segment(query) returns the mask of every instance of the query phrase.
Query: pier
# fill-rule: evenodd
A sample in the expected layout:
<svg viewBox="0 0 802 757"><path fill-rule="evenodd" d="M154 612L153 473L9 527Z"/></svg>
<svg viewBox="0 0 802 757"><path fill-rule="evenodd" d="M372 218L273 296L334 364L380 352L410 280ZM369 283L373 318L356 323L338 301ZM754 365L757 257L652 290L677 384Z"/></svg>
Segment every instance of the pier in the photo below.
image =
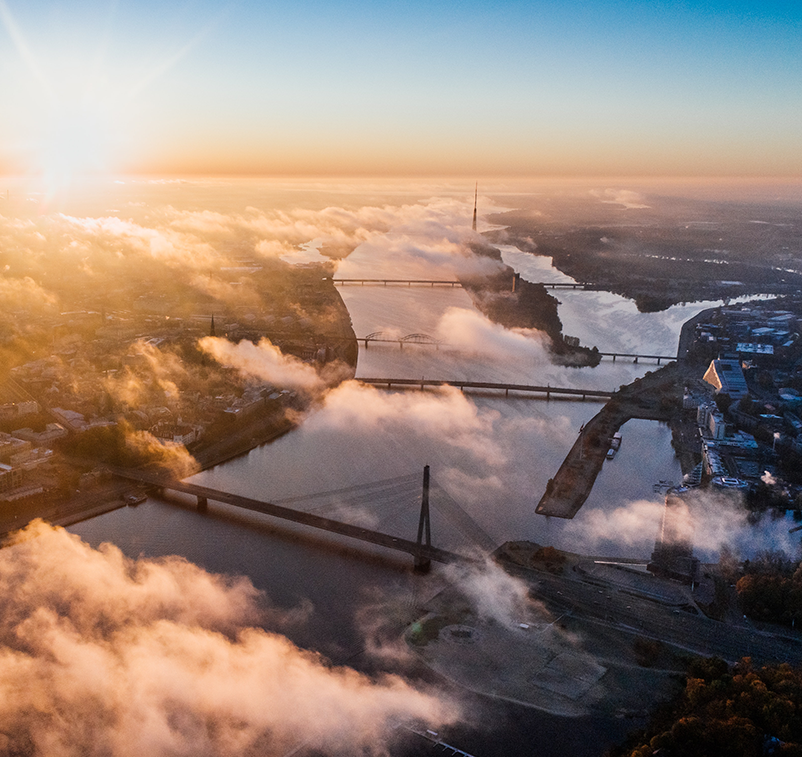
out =
<svg viewBox="0 0 802 757"><path fill-rule="evenodd" d="M553 395L557 396L580 397L584 400L588 398L596 400L609 400L615 392L602 390L566 387L501 383L491 382L396 378L364 378L358 377L357 380L363 383L390 389L394 387L403 388L414 387L422 390L427 387L435 387L452 386L461 390L471 389L491 391L503 391L505 397L509 397L510 392L541 395L548 399Z"/></svg>

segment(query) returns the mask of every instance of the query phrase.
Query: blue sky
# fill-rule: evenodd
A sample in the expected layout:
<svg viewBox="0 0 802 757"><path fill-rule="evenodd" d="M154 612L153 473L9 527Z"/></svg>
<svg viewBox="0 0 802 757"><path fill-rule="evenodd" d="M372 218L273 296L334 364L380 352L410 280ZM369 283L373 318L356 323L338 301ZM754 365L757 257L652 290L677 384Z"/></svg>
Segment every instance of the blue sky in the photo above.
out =
<svg viewBox="0 0 802 757"><path fill-rule="evenodd" d="M10 115L0 127L0 171L45 170L82 130L90 135L76 162L114 170L290 174L498 174L799 175L802 171L802 13L801 4L734 2L539 2L407 3L327 2L285 3L192 1L169 4L140 0L49 2L42 0L1 0L0 59L5 73L0 92ZM57 137L65 119L72 124L68 136Z"/></svg>

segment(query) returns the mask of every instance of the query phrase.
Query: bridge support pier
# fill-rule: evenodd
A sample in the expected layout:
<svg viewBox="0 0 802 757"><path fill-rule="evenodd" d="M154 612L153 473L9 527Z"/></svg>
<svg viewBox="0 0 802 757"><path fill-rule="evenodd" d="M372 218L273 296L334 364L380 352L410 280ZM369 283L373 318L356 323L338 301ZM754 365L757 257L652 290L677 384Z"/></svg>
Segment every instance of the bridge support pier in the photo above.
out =
<svg viewBox="0 0 802 757"><path fill-rule="evenodd" d="M198 512L202 513L206 513L208 510L208 497L197 495L197 508Z"/></svg>
<svg viewBox="0 0 802 757"><path fill-rule="evenodd" d="M417 544L419 548L422 546L431 546L431 532L429 506L430 468L427 464L424 468L421 507L417 537ZM428 573L431 567L431 560L427 557L425 557L419 553L414 557L414 571L417 573Z"/></svg>

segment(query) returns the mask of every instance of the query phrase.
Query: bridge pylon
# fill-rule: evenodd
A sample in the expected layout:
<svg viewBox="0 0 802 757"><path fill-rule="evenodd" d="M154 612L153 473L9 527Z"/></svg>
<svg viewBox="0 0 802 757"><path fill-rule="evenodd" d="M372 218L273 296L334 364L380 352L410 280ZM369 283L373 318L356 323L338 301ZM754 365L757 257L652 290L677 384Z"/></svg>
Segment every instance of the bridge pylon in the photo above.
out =
<svg viewBox="0 0 802 757"><path fill-rule="evenodd" d="M430 570L431 564L431 560L421 554L420 547L424 546L431 547L431 532L429 502L430 472L430 468L427 464L424 468L421 504L421 508L418 527L417 540L418 552L414 558L414 571L417 573L426 573Z"/></svg>

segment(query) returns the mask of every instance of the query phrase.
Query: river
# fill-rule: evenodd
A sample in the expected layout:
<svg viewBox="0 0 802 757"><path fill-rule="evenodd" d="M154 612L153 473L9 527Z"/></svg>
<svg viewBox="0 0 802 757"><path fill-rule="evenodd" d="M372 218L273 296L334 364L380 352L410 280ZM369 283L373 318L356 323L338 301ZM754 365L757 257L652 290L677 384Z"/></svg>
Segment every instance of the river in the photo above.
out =
<svg viewBox="0 0 802 757"><path fill-rule="evenodd" d="M614 461L606 462L587 503L573 521L541 518L533 512L547 484L573 443L581 426L599 410L599 403L464 395L457 392L387 392L355 388L335 392L291 434L192 478L199 483L269 501L308 496L320 492L363 486L392 477L417 476L430 464L434 479L496 544L523 538L577 552L627 556L649 556L658 529L657 519L635 533L618 526L617 515L640 501L660 502L652 487L656 481L681 478L670 444L670 430L657 423L631 421L624 426L622 447ZM412 576L408 557L390 555L339 540L271 523L267 518L212 504L208 516L198 514L190 502L150 500L136 508L120 509L69 528L94 545L110 540L130 556L179 554L213 572L246 575L281 608L313 607L308 622L287 632L298 645L321 651L333 661L373 670L374 664L363 652L370 618L397 630L414 616L414 607L443 585L439 567L426 577ZM505 381L613 389L656 367L647 363L605 362L593 369L553 366L536 335L509 334L485 322L462 289L367 287L341 289L358 336L381 330L397 334L425 333L445 339L441 347L373 344L360 352L356 376L397 376ZM565 332L601 350L674 354L681 323L711 303L699 303L652 314L639 314L630 302L605 292L558 292ZM590 718L569 721L522 708L482 702L486 716L501 719L490 731L458 732L463 748L484 755L598 755L603 745L622 737L628 723ZM343 262L339 276L420 275L430 263L398 247L363 244ZM506 246L503 259L529 281L565 279L549 261ZM366 508L359 515L413 539L417 505L414 499L392 522ZM450 547L463 538L446 519L433 512L433 544ZM349 493L338 494L347 509Z"/></svg>

